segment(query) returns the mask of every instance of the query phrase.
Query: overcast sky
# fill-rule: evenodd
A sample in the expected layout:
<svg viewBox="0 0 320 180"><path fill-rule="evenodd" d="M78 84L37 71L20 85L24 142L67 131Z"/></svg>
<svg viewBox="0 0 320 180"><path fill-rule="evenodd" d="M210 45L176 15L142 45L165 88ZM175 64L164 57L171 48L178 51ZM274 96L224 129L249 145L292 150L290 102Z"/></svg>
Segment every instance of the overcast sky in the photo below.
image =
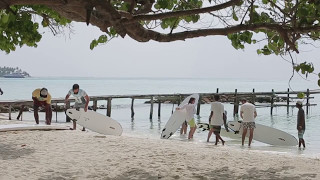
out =
<svg viewBox="0 0 320 180"><path fill-rule="evenodd" d="M236 50L231 46L231 42L225 36L212 36L208 37L168 43L160 43L152 41L145 43L136 42L128 37L124 39L120 38L113 40L107 44L98 47L93 50L89 50L89 45L92 40L99 37L102 33L97 28L78 23L73 23L73 27L74 33L67 37L62 35L55 37L48 31L44 30L44 34L42 39L37 48L22 47L7 55L3 52L0 52L1 66L6 66L19 67L34 76L40 77L53 76L96 77L174 77L239 78L270 79L288 79L292 71L290 64L282 60L281 57L273 56L260 56L256 54L256 50L260 45L247 46L246 50ZM319 73L320 62L318 58L320 54L319 50L310 48L309 47L308 52L302 52L298 57L313 62Z"/></svg>

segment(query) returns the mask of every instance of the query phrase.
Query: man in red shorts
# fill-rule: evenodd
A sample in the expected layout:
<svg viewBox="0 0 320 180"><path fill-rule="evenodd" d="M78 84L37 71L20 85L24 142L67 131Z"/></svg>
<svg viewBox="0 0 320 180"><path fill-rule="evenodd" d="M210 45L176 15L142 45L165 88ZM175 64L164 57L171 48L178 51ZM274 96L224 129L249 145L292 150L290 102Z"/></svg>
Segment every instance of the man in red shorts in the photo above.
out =
<svg viewBox="0 0 320 180"><path fill-rule="evenodd" d="M52 115L51 102L51 96L46 88L41 88L43 89L38 88L40 89L35 89L32 94L33 103L34 109L34 115L36 123L39 124L39 114L38 116L39 107L43 107L45 108L46 116L46 124L49 125L51 124Z"/></svg>

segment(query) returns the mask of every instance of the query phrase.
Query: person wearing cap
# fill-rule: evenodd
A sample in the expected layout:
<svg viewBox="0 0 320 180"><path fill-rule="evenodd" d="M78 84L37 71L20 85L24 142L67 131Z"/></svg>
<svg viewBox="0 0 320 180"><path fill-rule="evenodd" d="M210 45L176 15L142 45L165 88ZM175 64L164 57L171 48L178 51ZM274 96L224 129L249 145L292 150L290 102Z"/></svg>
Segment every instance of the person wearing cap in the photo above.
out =
<svg viewBox="0 0 320 180"><path fill-rule="evenodd" d="M242 104L240 111L240 115L243 120L242 125L243 129L242 140L242 145L243 147L244 143L248 128L250 130L249 141L248 145L250 148L252 142L254 129L256 128L255 123L255 119L257 116L257 114L255 106L251 103L247 102L247 100L245 99L243 99L241 100Z"/></svg>
<svg viewBox="0 0 320 180"><path fill-rule="evenodd" d="M80 89L78 84L74 84L72 88L72 90L71 88L65 98L65 102L67 105L69 97L72 95L75 99L75 106L73 106L77 109L83 108L86 113L88 109L88 106L90 99L86 92L84 90ZM73 121L73 130L76 130L76 123L77 122ZM86 131L85 130L84 126L82 131Z"/></svg>
<svg viewBox="0 0 320 180"><path fill-rule="evenodd" d="M303 138L303 137L305 130L305 114L303 109L302 108L303 105L301 101L297 101L296 103L296 107L300 110L298 110L297 121L297 126L299 142L299 148L301 147L301 143L305 149L305 142Z"/></svg>
<svg viewBox="0 0 320 180"><path fill-rule="evenodd" d="M33 104L34 112L34 117L37 125L38 123L39 125L39 114L38 116L39 107L43 107L45 108L46 116L46 124L49 125L51 124L52 117L51 100L51 96L46 88L41 88L43 89L37 88L39 89L35 89L32 93Z"/></svg>

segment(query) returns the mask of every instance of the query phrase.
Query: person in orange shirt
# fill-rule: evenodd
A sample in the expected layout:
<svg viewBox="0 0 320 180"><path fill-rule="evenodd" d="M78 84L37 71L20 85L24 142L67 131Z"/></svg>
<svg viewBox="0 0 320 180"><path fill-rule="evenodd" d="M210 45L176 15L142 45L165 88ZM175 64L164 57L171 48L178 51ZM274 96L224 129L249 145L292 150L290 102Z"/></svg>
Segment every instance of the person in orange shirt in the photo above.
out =
<svg viewBox="0 0 320 180"><path fill-rule="evenodd" d="M39 107L43 107L45 108L46 116L46 124L49 125L51 124L52 117L51 100L51 96L46 88L41 88L43 89L38 88L40 89L35 89L32 94L33 103L34 109L34 117L37 125L38 123L39 125L39 114L38 116Z"/></svg>

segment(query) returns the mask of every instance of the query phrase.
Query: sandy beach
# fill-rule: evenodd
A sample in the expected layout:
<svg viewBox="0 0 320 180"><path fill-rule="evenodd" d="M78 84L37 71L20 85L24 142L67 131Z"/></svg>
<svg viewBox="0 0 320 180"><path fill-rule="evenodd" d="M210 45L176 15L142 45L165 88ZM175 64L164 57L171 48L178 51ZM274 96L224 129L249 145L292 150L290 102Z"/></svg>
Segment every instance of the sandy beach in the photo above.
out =
<svg viewBox="0 0 320 180"><path fill-rule="evenodd" d="M79 129L75 131L68 130L60 131L26 131L4 132L0 133L0 180L15 179L320 179L320 160L297 155L279 154L266 153L252 150L246 147L242 149L233 149L227 145L224 146L220 145L216 146L212 143L199 143L168 140L129 137L125 135L119 137L113 136L106 136L87 131L83 132ZM0 124L21 123L17 121L0 120Z"/></svg>

